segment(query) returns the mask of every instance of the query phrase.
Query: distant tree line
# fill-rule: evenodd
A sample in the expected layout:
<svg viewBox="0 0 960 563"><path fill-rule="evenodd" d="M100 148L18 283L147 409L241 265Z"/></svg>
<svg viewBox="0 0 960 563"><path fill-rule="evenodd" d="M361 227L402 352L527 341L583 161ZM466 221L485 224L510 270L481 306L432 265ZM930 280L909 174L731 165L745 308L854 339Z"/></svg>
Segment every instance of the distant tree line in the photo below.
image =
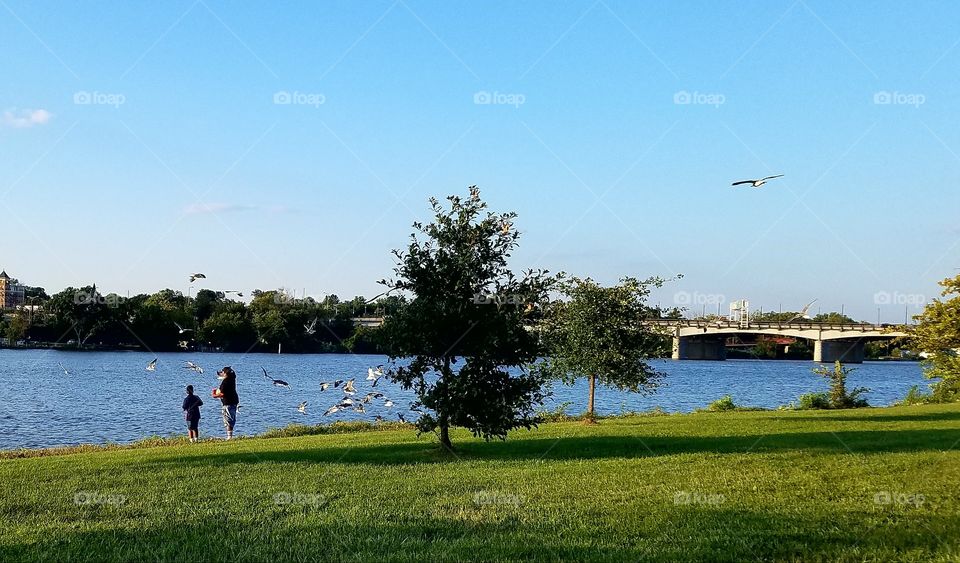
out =
<svg viewBox="0 0 960 563"><path fill-rule="evenodd" d="M310 297L296 298L283 290L253 291L250 304L232 299L222 292L201 288L193 297L171 289L126 298L112 293L104 295L93 285L78 288L69 287L51 297L41 288L29 288L25 306L0 317L0 333L10 344L35 345L51 343L81 349L107 349L126 348L156 351L175 351L185 349L209 349L233 352L276 351L280 344L284 352L298 353L325 352L375 353L381 351L374 328L358 326L353 319L365 316L385 316L396 312L403 302L401 297L385 296L371 303L361 296L343 302L334 294L319 301Z"/></svg>

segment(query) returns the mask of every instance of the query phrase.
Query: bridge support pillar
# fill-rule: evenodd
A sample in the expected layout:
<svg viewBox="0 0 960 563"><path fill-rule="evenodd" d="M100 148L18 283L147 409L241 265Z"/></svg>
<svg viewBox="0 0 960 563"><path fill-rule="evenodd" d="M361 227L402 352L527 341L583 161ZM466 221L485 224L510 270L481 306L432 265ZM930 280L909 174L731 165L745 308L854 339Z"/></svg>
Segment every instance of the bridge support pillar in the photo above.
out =
<svg viewBox="0 0 960 563"><path fill-rule="evenodd" d="M673 343L672 358L676 360L712 360L717 361L726 359L726 337L682 337L674 336Z"/></svg>
<svg viewBox="0 0 960 563"><path fill-rule="evenodd" d="M821 363L833 363L838 360L844 363L863 363L865 356L865 341L861 339L838 339L834 340L816 340L814 348L814 361Z"/></svg>

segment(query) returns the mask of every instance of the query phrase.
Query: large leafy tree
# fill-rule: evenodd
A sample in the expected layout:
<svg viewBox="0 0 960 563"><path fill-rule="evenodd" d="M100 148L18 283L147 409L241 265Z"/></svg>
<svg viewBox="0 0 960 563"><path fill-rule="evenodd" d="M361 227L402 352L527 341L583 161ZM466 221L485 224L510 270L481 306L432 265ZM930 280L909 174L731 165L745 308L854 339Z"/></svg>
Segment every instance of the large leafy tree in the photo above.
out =
<svg viewBox="0 0 960 563"><path fill-rule="evenodd" d="M527 327L556 280L543 270L527 270L518 278L507 266L520 234L511 226L516 214L489 212L476 187L470 187L470 197L448 196L446 206L432 197L433 223L416 223L407 251L396 250L395 279L379 282L391 289L408 294L410 300L387 319L381 331L390 361L389 377L407 389L414 389L420 400L413 407L424 406L433 412L422 416L417 423L420 432L437 432L442 446L452 448L448 430L453 426L468 428L476 437L504 439L508 431L519 427L531 428L536 422L535 410L544 398L542 377L526 368L536 360L539 348L536 334Z"/></svg>
<svg viewBox="0 0 960 563"><path fill-rule="evenodd" d="M960 400L960 275L938 282L943 289L941 298L934 298L916 318L918 324L911 329L912 346L919 352L927 354L926 365L926 377L936 380L932 387L934 400L946 402Z"/></svg>
<svg viewBox="0 0 960 563"><path fill-rule="evenodd" d="M219 306L204 323L200 331L200 337L203 341L222 348L227 351L236 352L247 352L258 343L255 329L242 303L228 302Z"/></svg>
<svg viewBox="0 0 960 563"><path fill-rule="evenodd" d="M56 319L62 334L72 334L78 348L83 346L98 330L102 330L108 321L108 317L106 301L97 290L95 286L88 286L77 289L69 287L53 296L47 306Z"/></svg>
<svg viewBox="0 0 960 563"><path fill-rule="evenodd" d="M561 283L564 298L551 303L542 326L547 358L538 364L538 370L546 376L571 384L578 378L587 378L589 382L587 417L592 421L595 411L595 390L597 384L633 392L653 392L662 376L648 364L648 360L663 355L666 342L664 336L644 326L644 320L656 317L656 311L647 306L646 301L652 287L661 287L665 280L652 278L643 281L630 277L622 279L617 286L604 287L590 279L572 278Z"/></svg>

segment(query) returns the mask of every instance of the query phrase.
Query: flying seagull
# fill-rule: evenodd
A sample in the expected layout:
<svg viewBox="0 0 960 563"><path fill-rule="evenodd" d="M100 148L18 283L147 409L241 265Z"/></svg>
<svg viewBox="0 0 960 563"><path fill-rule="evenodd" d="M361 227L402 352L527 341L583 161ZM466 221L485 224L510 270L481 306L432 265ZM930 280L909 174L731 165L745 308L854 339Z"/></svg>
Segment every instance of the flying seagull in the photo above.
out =
<svg viewBox="0 0 960 563"><path fill-rule="evenodd" d="M239 297L243 297L243 293L239 291L233 290L229 290L222 292L226 294L231 294L231 293L235 294Z"/></svg>
<svg viewBox="0 0 960 563"><path fill-rule="evenodd" d="M289 385L287 382L280 379L275 379L269 376L265 368L261 367L264 376L268 379L276 386L289 387Z"/></svg>
<svg viewBox="0 0 960 563"><path fill-rule="evenodd" d="M356 391L354 387L354 379L350 379L344 386L343 388L343 392L347 394L352 395L356 393Z"/></svg>
<svg viewBox="0 0 960 563"><path fill-rule="evenodd" d="M62 363L58 361L58 364L60 368L64 373L65 375L69 375L70 373L63 365Z"/></svg>
<svg viewBox="0 0 960 563"><path fill-rule="evenodd" d="M323 416L327 416L334 413L338 412L340 409L340 407L335 405L326 410L323 414Z"/></svg>
<svg viewBox="0 0 960 563"><path fill-rule="evenodd" d="M302 414L306 414L306 408L308 403L306 401L302 402L298 405L297 410Z"/></svg>
<svg viewBox="0 0 960 563"><path fill-rule="evenodd" d="M371 387L376 387L379 380L384 374L382 367L382 365L378 365L376 369L368 368L368 374L365 380L372 381Z"/></svg>
<svg viewBox="0 0 960 563"><path fill-rule="evenodd" d="M397 415L400 422L402 423L406 423L406 420L402 413L398 413Z"/></svg>
<svg viewBox="0 0 960 563"><path fill-rule="evenodd" d="M364 396L365 397L361 400L365 403L369 403L373 401L371 400L383 398L385 396L381 393L377 392L371 392Z"/></svg>
<svg viewBox="0 0 960 563"><path fill-rule="evenodd" d="M333 382L333 387L336 388L338 388L342 383L343 385L343 380L335 380L334 384Z"/></svg>
<svg viewBox="0 0 960 563"><path fill-rule="evenodd" d="M146 367L146 371L148 371L152 372L156 370L156 367L158 359L155 358L153 361L149 362L147 366Z"/></svg>
<svg viewBox="0 0 960 563"><path fill-rule="evenodd" d="M184 367L185 369L192 370L202 375L203 373L203 368L200 366L190 361L187 361L185 366Z"/></svg>
<svg viewBox="0 0 960 563"><path fill-rule="evenodd" d="M315 317L311 323L303 325L306 331L306 334L311 335L313 335L316 331L316 325L318 320L319 319Z"/></svg>
<svg viewBox="0 0 960 563"><path fill-rule="evenodd" d="M332 384L333 383L327 382L321 382L320 385L320 391L322 392L327 390Z"/></svg>
<svg viewBox="0 0 960 563"><path fill-rule="evenodd" d="M384 421L383 417L380 415L376 415L375 418L375 422L380 423Z"/></svg>
<svg viewBox="0 0 960 563"><path fill-rule="evenodd" d="M384 407L389 408L393 407L394 404L392 400L388 399L384 401Z"/></svg>
<svg viewBox="0 0 960 563"><path fill-rule="evenodd" d="M353 410L356 412L361 413L365 413L365 409L362 403L360 403L355 406Z"/></svg>
<svg viewBox="0 0 960 563"><path fill-rule="evenodd" d="M206 278L205 274L199 273L194 273L189 276L189 280L191 284L192 283L197 279L204 279Z"/></svg>
<svg viewBox="0 0 960 563"><path fill-rule="evenodd" d="M746 184L750 184L754 188L758 188L764 185L769 180L785 176L782 174L764 177L757 179L738 181L731 184L732 186L736 186Z"/></svg>
<svg viewBox="0 0 960 563"><path fill-rule="evenodd" d="M352 399L348 397L344 397L337 406L341 407L346 407L351 406L354 404Z"/></svg>
<svg viewBox="0 0 960 563"><path fill-rule="evenodd" d="M185 329L180 325L178 323L174 322L179 331L179 334L183 334L183 333L192 331L194 329Z"/></svg>
<svg viewBox="0 0 960 563"><path fill-rule="evenodd" d="M818 300L815 299L802 308L801 312L799 313L788 321L787 322L789 323L799 319L808 318L808 311L811 306Z"/></svg>

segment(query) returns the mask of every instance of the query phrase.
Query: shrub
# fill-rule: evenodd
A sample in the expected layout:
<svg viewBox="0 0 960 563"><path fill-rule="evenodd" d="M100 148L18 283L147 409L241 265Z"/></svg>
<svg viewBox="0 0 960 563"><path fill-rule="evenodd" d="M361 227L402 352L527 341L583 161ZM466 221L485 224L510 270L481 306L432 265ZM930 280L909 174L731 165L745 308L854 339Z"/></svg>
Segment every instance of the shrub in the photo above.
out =
<svg viewBox="0 0 960 563"><path fill-rule="evenodd" d="M823 409L827 409L831 408L830 399L828 394L824 392L818 392L816 393L807 393L800 396L796 408L800 410Z"/></svg>
<svg viewBox="0 0 960 563"><path fill-rule="evenodd" d="M838 359L835 363L833 370L823 367L814 368L814 373L830 380L829 401L830 407L839 409L848 408L859 408L868 406L867 401L859 396L870 389L859 387L848 392L845 385L847 376L855 370L846 368L842 364Z"/></svg>
<svg viewBox="0 0 960 563"><path fill-rule="evenodd" d="M916 385L911 387L904 399L894 404L897 406L907 406L925 404L935 402L933 395L920 391L919 386Z"/></svg>
<svg viewBox="0 0 960 563"><path fill-rule="evenodd" d="M552 410L542 410L537 412L537 417L540 421L549 422L557 422L566 421L575 418L581 418L579 417L573 417L566 412L568 408L572 405L572 402L564 402L558 405Z"/></svg>
<svg viewBox="0 0 960 563"><path fill-rule="evenodd" d="M738 407L734 402L730 395L726 395L711 403L705 410L711 412L719 412L736 410Z"/></svg>

